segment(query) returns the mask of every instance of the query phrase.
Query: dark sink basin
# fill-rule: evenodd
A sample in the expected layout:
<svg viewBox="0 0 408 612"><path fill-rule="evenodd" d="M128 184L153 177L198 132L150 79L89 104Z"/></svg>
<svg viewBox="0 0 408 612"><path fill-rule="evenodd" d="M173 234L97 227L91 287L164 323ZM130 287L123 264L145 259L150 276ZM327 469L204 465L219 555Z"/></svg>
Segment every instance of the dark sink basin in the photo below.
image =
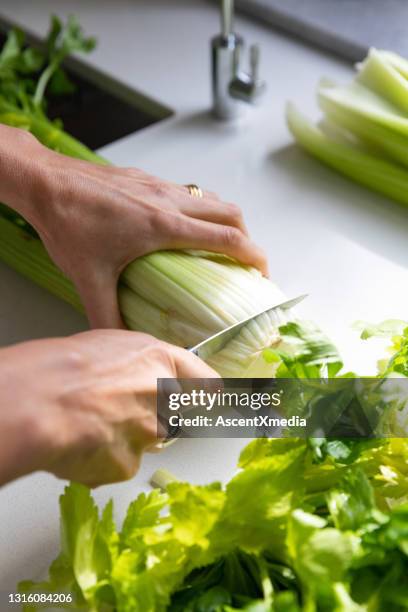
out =
<svg viewBox="0 0 408 612"><path fill-rule="evenodd" d="M129 87L100 71L75 58L69 58L64 66L69 76L76 86L75 93L62 97L49 97L48 114L51 118L60 118L66 131L94 150L104 146L120 138L146 127L172 115L171 109ZM4 43L7 31L15 25L0 17L0 47ZM31 34L27 32L27 41L31 44L41 45L41 41Z"/></svg>
<svg viewBox="0 0 408 612"><path fill-rule="evenodd" d="M120 89L105 78L103 84L99 85L92 81L92 74L88 71L87 77L82 77L73 69L67 69L67 73L76 86L76 92L69 96L49 98L48 111L49 117L62 119L65 130L92 149L98 149L120 138L151 125L172 114L170 110L146 100L143 106L136 92L130 92L129 100L120 95Z"/></svg>

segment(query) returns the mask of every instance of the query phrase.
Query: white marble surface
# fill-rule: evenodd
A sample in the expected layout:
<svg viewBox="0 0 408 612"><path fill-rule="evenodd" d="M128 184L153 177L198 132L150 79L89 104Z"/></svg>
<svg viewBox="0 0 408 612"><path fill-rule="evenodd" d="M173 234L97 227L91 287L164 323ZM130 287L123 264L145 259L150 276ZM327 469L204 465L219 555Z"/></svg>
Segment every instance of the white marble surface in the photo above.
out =
<svg viewBox="0 0 408 612"><path fill-rule="evenodd" d="M357 319L376 321L386 318L406 317L408 298L407 250L408 210L350 183L301 153L293 144L283 119L285 101L291 99L306 111L316 115L313 91L322 74L339 80L350 78L350 67L253 22L237 19L237 28L247 39L261 43L263 56L262 71L270 86L263 107L250 114L240 126L230 127L215 123L209 116L209 72L208 39L217 30L217 17L213 4L202 1L168 0L86 0L35 0L1 0L0 12L41 34L50 12L76 12L88 31L100 37L99 48L88 60L175 109L175 117L105 148L103 153L117 164L134 165L173 181L196 182L241 205L253 236L268 252L273 278L288 295L306 291L311 295L301 307L301 313L320 322L342 348L350 366L369 373L376 359L371 345L356 350L350 324ZM65 484L43 473L22 479L0 491L0 593L11 589L19 578L39 576L58 548L58 522L57 497ZM37 337L72 333L85 328L85 321L71 309L0 264L0 345ZM146 486L154 468L165 465L180 477L199 482L230 477L242 441L183 441L171 446L163 455L146 457L139 475L130 482L97 490L96 497L101 502L113 495L120 519L130 500Z"/></svg>

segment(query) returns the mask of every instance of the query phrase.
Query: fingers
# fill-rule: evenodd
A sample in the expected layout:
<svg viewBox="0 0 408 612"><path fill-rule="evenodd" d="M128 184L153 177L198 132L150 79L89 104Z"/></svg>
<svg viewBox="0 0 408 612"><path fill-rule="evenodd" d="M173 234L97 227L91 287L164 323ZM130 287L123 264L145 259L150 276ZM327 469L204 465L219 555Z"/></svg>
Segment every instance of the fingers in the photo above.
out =
<svg viewBox="0 0 408 612"><path fill-rule="evenodd" d="M183 213L190 217L218 224L234 227L240 230L247 237L249 234L243 218L240 208L234 204L228 203L205 198L205 199L196 200L190 199L182 208Z"/></svg>
<svg viewBox="0 0 408 612"><path fill-rule="evenodd" d="M188 379L199 379L203 378L205 379L220 378L219 374L193 353L178 347L172 347L175 363L176 371L174 375L175 378Z"/></svg>
<svg viewBox="0 0 408 612"><path fill-rule="evenodd" d="M192 197L185 186L178 186L181 190L180 209L183 213L190 217L215 223L228 225L240 229L247 237L249 234L243 218L241 208L235 204L223 202L216 193L208 191L203 191L203 198L196 198Z"/></svg>
<svg viewBox="0 0 408 612"><path fill-rule="evenodd" d="M116 444L108 448L102 448L90 456L85 458L73 469L66 473L66 470L59 474L61 477L80 482L91 488L95 488L103 485L116 483L128 480L134 476L139 470L141 460L142 452L131 448L124 441L120 444Z"/></svg>
<svg viewBox="0 0 408 612"><path fill-rule="evenodd" d="M169 242L168 248L184 248L201 249L228 255L236 259L244 264L253 266L257 268L266 276L268 275L268 266L266 257L263 251L256 245L241 231L235 227L213 223L206 221L184 217L179 219L176 226L173 231L173 237Z"/></svg>
<svg viewBox="0 0 408 612"><path fill-rule="evenodd" d="M244 222L240 208L234 204L222 202L216 193L204 191L202 198L192 197L186 185L178 185L152 177L146 175L146 179L153 185L153 199L163 214L163 222L158 233L161 238L159 248L191 248L202 249L229 255L243 263L257 268L265 275L269 274L266 258L262 250L250 241L247 228ZM138 177L140 173L135 171L132 175Z"/></svg>
<svg viewBox="0 0 408 612"><path fill-rule="evenodd" d="M125 327L119 309L117 293L117 282L113 275L99 276L95 274L93 277L86 278L82 281L77 282L77 287L89 321L91 328L98 329L124 329Z"/></svg>

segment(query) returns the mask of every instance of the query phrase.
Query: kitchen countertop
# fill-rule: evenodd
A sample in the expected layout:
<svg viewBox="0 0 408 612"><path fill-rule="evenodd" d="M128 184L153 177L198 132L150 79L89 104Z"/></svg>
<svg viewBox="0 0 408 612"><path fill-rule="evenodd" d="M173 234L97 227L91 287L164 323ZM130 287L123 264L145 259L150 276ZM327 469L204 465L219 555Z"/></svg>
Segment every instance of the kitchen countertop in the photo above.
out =
<svg viewBox="0 0 408 612"><path fill-rule="evenodd" d="M293 144L284 122L284 103L291 98L307 113L317 115L313 92L322 75L339 80L349 80L352 67L250 20L238 18L235 26L248 42L260 42L262 54L261 72L269 87L262 106L250 112L238 126L219 124L210 117L209 39L218 29L218 17L214 4L201 0L114 0L59 0L57 10L55 0L2 0L0 13L39 34L44 34L51 11L60 14L77 13L86 30L99 38L99 47L86 61L174 109L174 117L104 148L102 152L116 164L137 166L162 177L183 183L195 182L241 205L253 237L268 253L273 280L290 296L306 291L311 295L299 308L300 313L319 322L345 352L349 366L370 373L377 357L369 344L356 349L351 344L357 335L349 327L356 320L378 321L387 318L405 318L408 301L408 251L406 245L408 214L404 208L353 184L304 155ZM57 498L65 484L48 475L38 474L24 478L0 490L0 596L13 589L19 578L39 577L58 549L58 517ZM0 345L41 337L69 334L87 328L84 319L64 304L0 264ZM200 483L231 476L243 440L181 440L160 455L146 456L138 477L127 483L97 489L95 498L102 503L113 495L119 519L134 496L147 486L153 470L164 465L180 477Z"/></svg>

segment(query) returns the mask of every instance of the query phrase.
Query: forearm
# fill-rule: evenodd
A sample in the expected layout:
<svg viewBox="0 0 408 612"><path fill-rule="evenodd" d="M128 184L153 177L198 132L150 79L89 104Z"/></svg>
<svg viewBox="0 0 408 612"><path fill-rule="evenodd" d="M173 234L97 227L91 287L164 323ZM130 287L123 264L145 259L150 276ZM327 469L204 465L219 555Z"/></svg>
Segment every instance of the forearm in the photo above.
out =
<svg viewBox="0 0 408 612"><path fill-rule="evenodd" d="M35 226L39 225L46 204L47 186L47 166L46 162L47 150L29 133L20 129L10 127L0 124L0 201L19 213L29 222Z"/></svg>
<svg viewBox="0 0 408 612"><path fill-rule="evenodd" d="M41 468L42 454L39 428L29 404L36 401L28 383L29 375L26 370L28 354L30 350L29 344L23 344L0 350L0 485Z"/></svg>

